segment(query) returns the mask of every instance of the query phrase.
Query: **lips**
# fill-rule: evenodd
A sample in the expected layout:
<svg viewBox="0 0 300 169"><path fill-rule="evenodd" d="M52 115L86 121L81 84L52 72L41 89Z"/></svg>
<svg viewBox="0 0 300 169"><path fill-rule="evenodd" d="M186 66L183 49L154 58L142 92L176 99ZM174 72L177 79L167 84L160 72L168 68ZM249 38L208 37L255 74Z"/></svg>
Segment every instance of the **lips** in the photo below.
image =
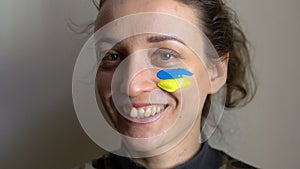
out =
<svg viewBox="0 0 300 169"><path fill-rule="evenodd" d="M131 122L135 123L139 123L143 124L153 122L157 120L161 117L162 112L167 108L167 105L165 104L132 104L132 106L131 107L127 107L125 112L123 115L125 118Z"/></svg>
<svg viewBox="0 0 300 169"><path fill-rule="evenodd" d="M149 106L145 106L137 108L136 107L132 107L128 115L132 118L142 119L143 118L147 118L151 116L154 116L162 111L166 108L166 105L151 105Z"/></svg>

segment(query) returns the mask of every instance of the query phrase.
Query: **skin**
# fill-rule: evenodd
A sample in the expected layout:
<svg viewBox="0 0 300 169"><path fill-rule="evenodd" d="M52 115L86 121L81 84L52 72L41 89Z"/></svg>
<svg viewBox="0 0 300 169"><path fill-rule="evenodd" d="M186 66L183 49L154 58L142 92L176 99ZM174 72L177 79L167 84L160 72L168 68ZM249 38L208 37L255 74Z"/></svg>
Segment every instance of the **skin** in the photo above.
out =
<svg viewBox="0 0 300 169"><path fill-rule="evenodd" d="M186 109L182 105L185 99L191 102L190 98L183 98L179 91L169 93L159 88L156 84L160 81L155 74L161 69L146 69L136 74L132 80L128 82L124 82L120 81L120 92L130 98L131 103L143 103L148 101L152 91L157 91L166 97L166 101L168 106L160 119L154 122L145 124L136 124L129 121L120 114L113 105L111 90L112 77L116 68L121 61L109 59L103 62L104 66L100 67L97 74L97 78L102 82L97 85L99 94L110 119L113 125L118 131L124 135L136 138L147 138L156 136L169 129L174 123L178 117L181 111ZM126 57L131 54L147 48L156 48L162 46L178 50L176 51L181 54L181 59L185 64L186 68L190 71L194 73L195 83L194 87L197 87L200 92L199 96L200 100L200 105L199 112L201 111L207 94L217 91L224 82L218 76L210 76L199 58L190 50L182 44L176 41L171 40L155 43L150 43L146 40L150 35L131 37L123 41L118 44L118 48L114 52ZM96 30L108 23L123 16L143 12L160 12L179 17L195 25L198 25L197 18L193 8L176 1L170 0L113 0L108 0L103 5L99 13L96 23ZM199 113L187 135L173 148L161 154L151 157L134 159L151 169L155 169L172 168L188 161L201 149L201 143L199 145L201 113ZM140 63L138 57L128 56L132 58L128 62L128 69L135 70L136 63ZM176 127L179 133L188 124L183 124ZM181 92L191 92L188 87ZM116 65L116 66L106 67L104 65ZM176 132L172 136L171 140L175 138ZM222 72L222 77L226 76L226 73ZM129 73L134 71L128 70Z"/></svg>

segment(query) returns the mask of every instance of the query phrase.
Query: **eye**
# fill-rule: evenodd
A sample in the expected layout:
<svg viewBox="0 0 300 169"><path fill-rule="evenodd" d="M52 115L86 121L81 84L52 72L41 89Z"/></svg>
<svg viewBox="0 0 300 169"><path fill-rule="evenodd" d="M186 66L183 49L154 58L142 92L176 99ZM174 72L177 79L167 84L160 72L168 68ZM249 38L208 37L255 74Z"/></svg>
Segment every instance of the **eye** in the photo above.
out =
<svg viewBox="0 0 300 169"><path fill-rule="evenodd" d="M116 61L121 60L121 55L117 53L107 53L103 58L103 60L110 61Z"/></svg>
<svg viewBox="0 0 300 169"><path fill-rule="evenodd" d="M166 52L160 54L160 58L163 60L168 60L174 58L174 55L170 53Z"/></svg>
<svg viewBox="0 0 300 169"><path fill-rule="evenodd" d="M155 51L154 54L155 55L161 59L162 60L168 60L173 59L179 57L179 54L176 52L170 49L159 49Z"/></svg>
<svg viewBox="0 0 300 169"><path fill-rule="evenodd" d="M171 49L166 49L162 48L160 49L156 49L158 50L154 51L151 57L151 63L157 66L161 67L165 67L172 66L179 63L180 58L180 54L175 51Z"/></svg>
<svg viewBox="0 0 300 169"><path fill-rule="evenodd" d="M100 64L101 69L102 68L104 68L108 69L117 67L120 63L122 61L123 57L120 53L114 51L110 51L106 53L103 58Z"/></svg>

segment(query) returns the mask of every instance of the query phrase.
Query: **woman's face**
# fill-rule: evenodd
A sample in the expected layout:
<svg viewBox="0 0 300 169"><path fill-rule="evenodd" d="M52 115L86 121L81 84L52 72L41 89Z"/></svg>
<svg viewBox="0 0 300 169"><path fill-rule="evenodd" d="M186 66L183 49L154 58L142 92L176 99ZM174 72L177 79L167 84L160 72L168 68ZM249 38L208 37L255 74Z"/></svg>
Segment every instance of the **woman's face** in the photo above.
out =
<svg viewBox="0 0 300 169"><path fill-rule="evenodd" d="M192 50L179 40L172 38L156 34L144 34L130 37L118 43L106 54L101 63L97 73L97 78L98 82L97 86L100 97L104 106L113 125L117 131L124 135L135 138L148 138L156 136L168 131L181 118L190 118L195 117L191 114L196 114L194 121L188 119L186 124L178 124L173 132L181 132L190 126L195 130L200 131L200 125L201 111L206 97L210 90L210 81L206 70L200 59ZM198 25L196 16L192 8L174 0L107 0L103 5L98 16L96 27L98 29L110 22L121 17L142 12L159 12L175 16L195 25ZM169 92L161 88L157 85L162 79L158 78L157 73L162 70L176 69L183 68L193 73L191 80L191 85L182 88L173 92ZM113 98L114 93L119 93L117 100ZM127 102L119 98L126 98L130 101ZM190 107L197 107L196 111Z"/></svg>

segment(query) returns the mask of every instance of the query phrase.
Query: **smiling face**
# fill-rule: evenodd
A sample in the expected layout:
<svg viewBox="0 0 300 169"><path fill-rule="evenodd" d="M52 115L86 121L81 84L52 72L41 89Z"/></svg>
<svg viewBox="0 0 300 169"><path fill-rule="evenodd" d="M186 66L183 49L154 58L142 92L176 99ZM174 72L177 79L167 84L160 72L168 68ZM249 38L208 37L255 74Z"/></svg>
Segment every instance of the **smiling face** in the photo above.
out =
<svg viewBox="0 0 300 169"><path fill-rule="evenodd" d="M123 135L135 138L151 138L169 132L171 137L175 137L182 134L182 132L199 133L193 138L199 138L200 130L201 111L206 97L210 90L210 80L207 72L199 57L183 42L179 39L174 37L158 34L152 34L148 33L130 37L117 43L106 53L99 67L97 74L97 88L102 102L107 112L107 114L115 129ZM142 12L160 12L181 18L187 22L197 25L197 18L191 7L172 0L125 0L108 0L103 5L100 11L96 25L97 29L112 21L121 17ZM181 68L187 70L194 74L190 77L185 77L191 81L191 85L178 89L173 92L169 92L159 87L158 84L163 79L158 78L157 73L163 70L178 69ZM170 138L166 140L171 140L174 138Z"/></svg>

